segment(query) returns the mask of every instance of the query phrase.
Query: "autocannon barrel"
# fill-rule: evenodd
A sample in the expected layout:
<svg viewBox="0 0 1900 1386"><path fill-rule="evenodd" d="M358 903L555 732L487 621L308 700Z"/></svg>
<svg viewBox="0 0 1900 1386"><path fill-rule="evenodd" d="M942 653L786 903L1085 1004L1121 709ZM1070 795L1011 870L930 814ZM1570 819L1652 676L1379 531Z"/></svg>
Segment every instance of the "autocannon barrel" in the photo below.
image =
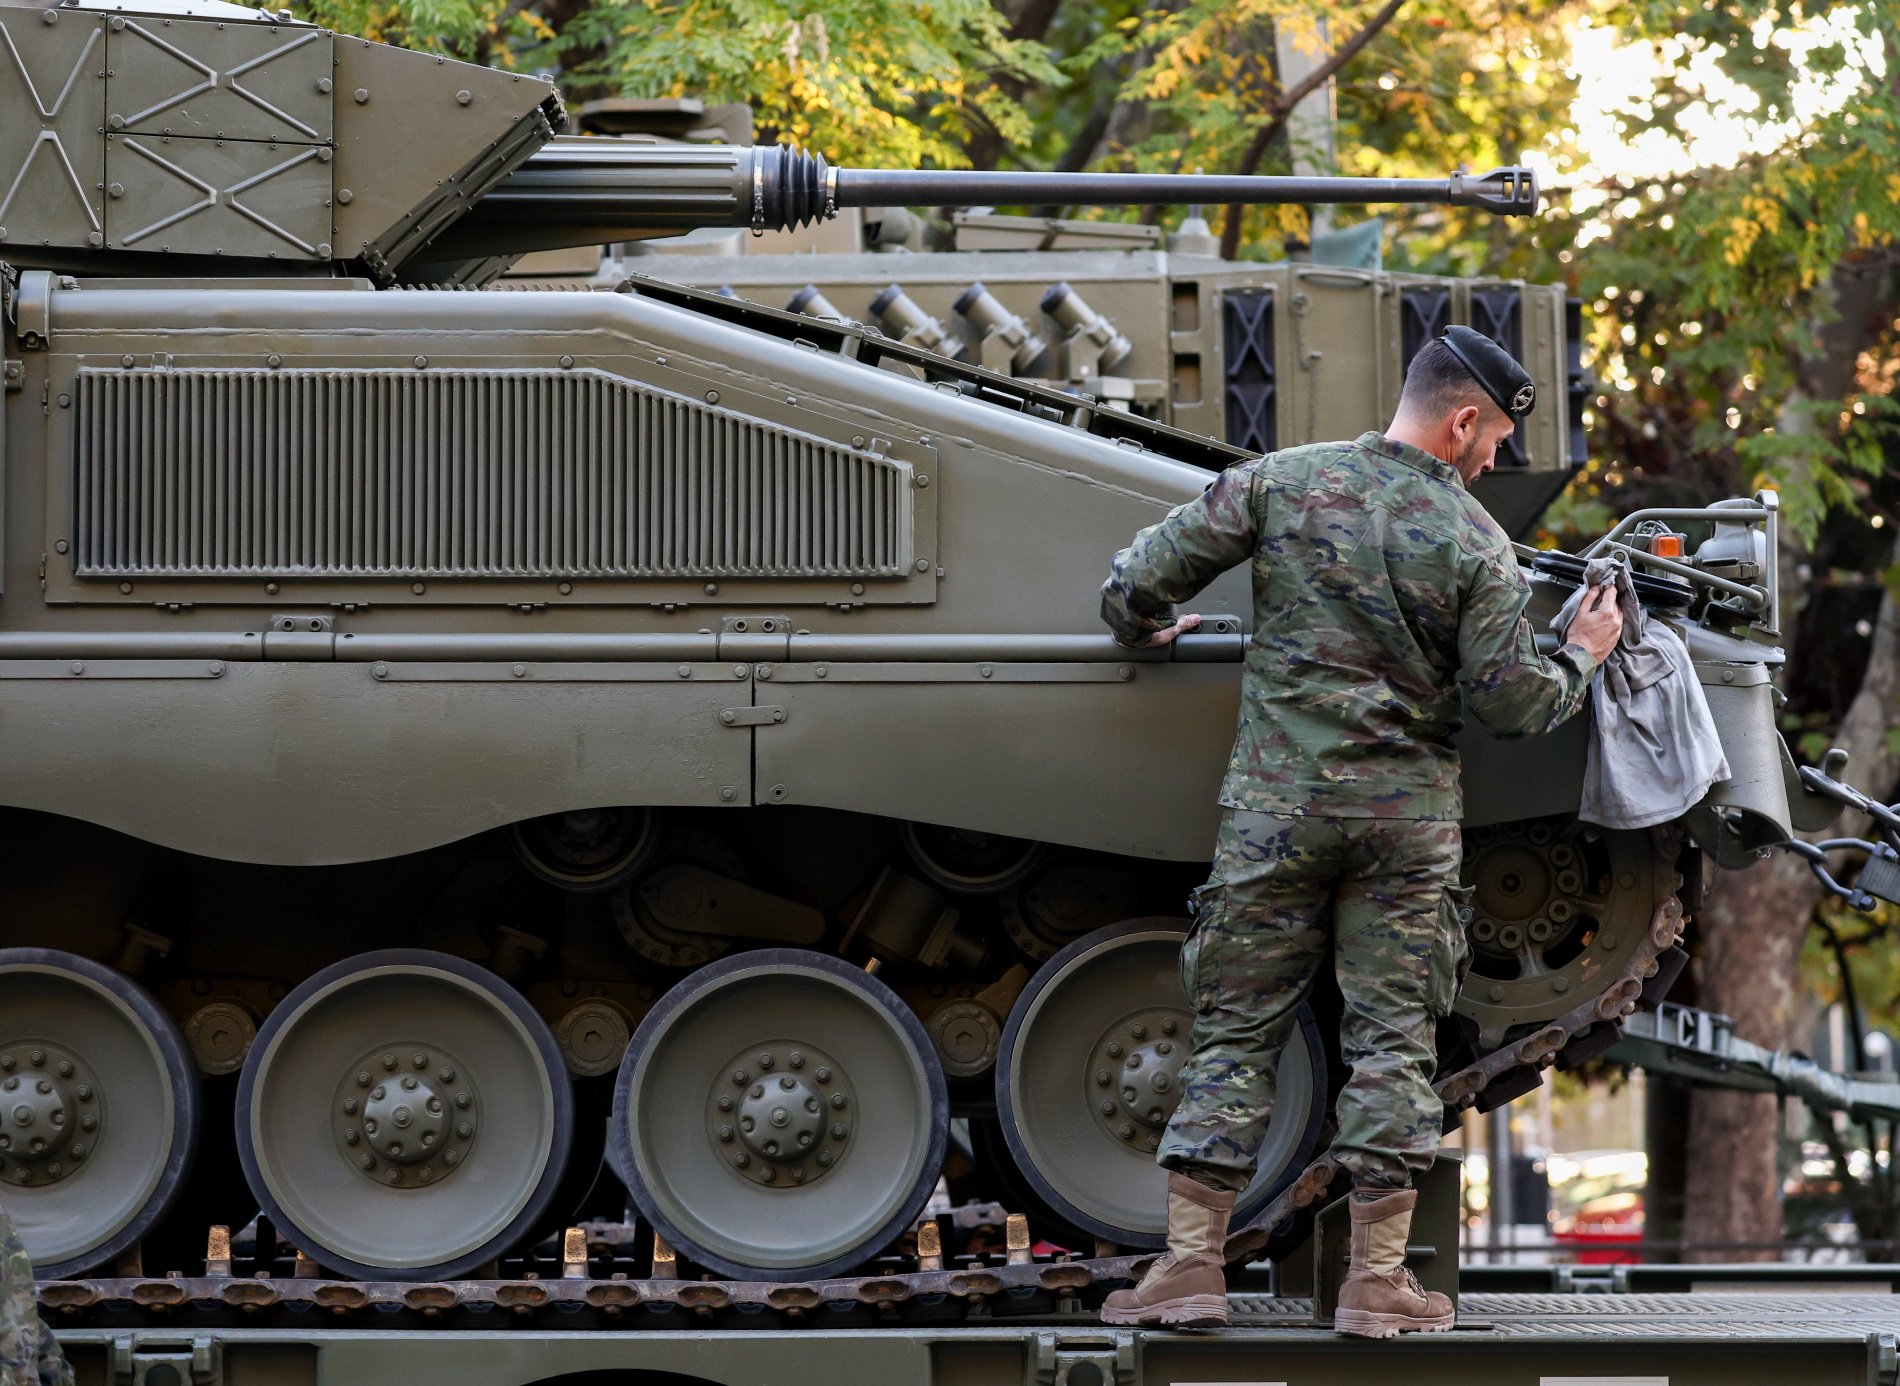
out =
<svg viewBox="0 0 1900 1386"><path fill-rule="evenodd" d="M705 227L795 228L823 219L846 207L975 205L983 203L1124 206L1184 203L1422 203L1474 207L1505 215L1528 215L1538 208L1537 180L1529 169L1518 167L1424 179L846 169L789 146L681 146L567 137L547 144L484 196L436 242L430 257L503 254L644 237Z"/></svg>

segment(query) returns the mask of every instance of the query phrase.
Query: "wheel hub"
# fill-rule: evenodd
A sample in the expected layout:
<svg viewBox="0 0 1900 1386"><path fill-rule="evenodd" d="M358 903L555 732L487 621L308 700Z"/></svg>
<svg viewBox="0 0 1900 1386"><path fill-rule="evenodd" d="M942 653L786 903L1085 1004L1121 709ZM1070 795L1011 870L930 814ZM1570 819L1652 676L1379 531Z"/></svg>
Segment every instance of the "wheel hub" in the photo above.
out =
<svg viewBox="0 0 1900 1386"><path fill-rule="evenodd" d="M104 1118L97 1077L72 1053L52 1044L37 1043L0 1050L0 1181L19 1188L50 1185L72 1174L94 1150Z"/></svg>
<svg viewBox="0 0 1900 1386"><path fill-rule="evenodd" d="M479 1091L462 1065L438 1046L386 1045L364 1056L340 1082L333 1108L333 1130L339 1151L353 1166L382 1186L413 1188L440 1182L464 1164L477 1137L482 1117Z"/></svg>
<svg viewBox="0 0 1900 1386"><path fill-rule="evenodd" d="M734 1172L752 1183L775 1187L797 1187L811 1183L833 1170L849 1145L858 1116L856 1094L846 1071L833 1057L808 1045L753 1046L733 1057L711 1084L707 1109L708 1133L716 1150Z"/></svg>
<svg viewBox="0 0 1900 1386"><path fill-rule="evenodd" d="M933 1039L946 1074L961 1078L976 1076L991 1068L995 1061L1002 1034L1002 1023L988 1007L974 1000L948 1001L931 1015L926 1027Z"/></svg>
<svg viewBox="0 0 1900 1386"><path fill-rule="evenodd" d="M1085 1083L1097 1121L1120 1142L1141 1153L1154 1152L1179 1097L1179 1074L1190 1050L1186 1041L1192 1022L1184 1011L1172 1008L1152 1008L1124 1017L1104 1032L1090 1053Z"/></svg>
<svg viewBox="0 0 1900 1386"><path fill-rule="evenodd" d="M1501 837L1485 842L1471 855L1470 872L1477 885L1470 936L1474 947L1492 957L1516 959L1529 948L1545 948L1567 937L1578 917L1573 901L1586 883L1577 848L1568 841L1559 840L1549 824L1531 824L1522 837Z"/></svg>
<svg viewBox="0 0 1900 1386"><path fill-rule="evenodd" d="M1658 858L1646 832L1605 832L1571 819L1556 818L1481 827L1467 832L1463 878L1474 886L1469 934L1473 962L1457 1003L1457 1013L1476 1023L1481 1047L1494 1049L1522 1027L1539 1025L1572 1008L1617 975L1626 957L1643 936L1656 902L1677 885L1667 863Z"/></svg>

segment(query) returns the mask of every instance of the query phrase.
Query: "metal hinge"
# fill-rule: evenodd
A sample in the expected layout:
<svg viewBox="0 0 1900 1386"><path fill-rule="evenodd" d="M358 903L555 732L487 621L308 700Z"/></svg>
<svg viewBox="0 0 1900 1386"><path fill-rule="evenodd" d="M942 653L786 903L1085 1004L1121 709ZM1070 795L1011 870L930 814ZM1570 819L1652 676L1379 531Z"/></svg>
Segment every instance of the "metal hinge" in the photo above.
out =
<svg viewBox="0 0 1900 1386"><path fill-rule="evenodd" d="M330 661L335 658L336 638L332 616L326 613L278 613L271 617L263 633L262 658L275 661Z"/></svg>
<svg viewBox="0 0 1900 1386"><path fill-rule="evenodd" d="M115 1338L111 1346L111 1379L115 1386L219 1386L222 1380L221 1345L210 1337L194 1336L187 1342L135 1343L130 1336Z"/></svg>
<svg viewBox="0 0 1900 1386"><path fill-rule="evenodd" d="M762 705L722 709L718 717L723 726L738 728L762 726L782 723L787 719L784 707Z"/></svg>

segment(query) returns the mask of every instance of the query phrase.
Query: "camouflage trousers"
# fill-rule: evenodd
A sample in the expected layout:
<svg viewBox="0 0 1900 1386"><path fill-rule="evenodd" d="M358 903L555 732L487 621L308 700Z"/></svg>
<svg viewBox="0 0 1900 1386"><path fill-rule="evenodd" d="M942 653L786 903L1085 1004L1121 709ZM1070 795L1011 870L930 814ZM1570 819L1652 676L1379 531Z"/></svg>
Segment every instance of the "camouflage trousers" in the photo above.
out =
<svg viewBox="0 0 1900 1386"><path fill-rule="evenodd" d="M1211 877L1195 896L1196 923L1182 949L1181 978L1196 1015L1192 1053L1180 1074L1181 1098L1156 1157L1162 1165L1218 1187L1239 1190L1252 1178L1273 1107L1276 1070L1301 1002L1330 952L1344 1003L1340 1050L1352 1073L1337 1103L1338 1131L1332 1152L1359 1187L1402 1187L1431 1166L1441 1135L1443 1107L1433 1092L1436 1020L1450 1012L1468 947L1453 893L1461 860L1461 833L1456 821L1282 816L1230 808L1225 811Z"/></svg>
<svg viewBox="0 0 1900 1386"><path fill-rule="evenodd" d="M38 1317L33 1271L28 1255L4 1211L0 1211L0 1386L73 1386L73 1374L52 1334Z"/></svg>

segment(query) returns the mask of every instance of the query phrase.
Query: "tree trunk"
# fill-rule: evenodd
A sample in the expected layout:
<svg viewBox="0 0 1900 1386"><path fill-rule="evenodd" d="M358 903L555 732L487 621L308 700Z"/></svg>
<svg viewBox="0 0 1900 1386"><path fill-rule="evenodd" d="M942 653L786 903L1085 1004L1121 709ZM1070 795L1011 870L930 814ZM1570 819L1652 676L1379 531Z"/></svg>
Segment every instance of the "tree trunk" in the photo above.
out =
<svg viewBox="0 0 1900 1386"><path fill-rule="evenodd" d="M1798 1006L1796 965L1808 919L1823 892L1803 861L1783 852L1744 871L1717 874L1700 920L1696 964L1700 1006L1735 1018L1741 1036L1774 1049L1789 1046ZM1697 1088L1691 1092L1688 1140L1692 1170L1683 1219L1683 1241L1692 1244L1776 1241L1781 1235L1777 1102L1773 1095ZM1689 1252L1684 1259L1703 1261L1780 1259L1775 1252L1711 1252Z"/></svg>

